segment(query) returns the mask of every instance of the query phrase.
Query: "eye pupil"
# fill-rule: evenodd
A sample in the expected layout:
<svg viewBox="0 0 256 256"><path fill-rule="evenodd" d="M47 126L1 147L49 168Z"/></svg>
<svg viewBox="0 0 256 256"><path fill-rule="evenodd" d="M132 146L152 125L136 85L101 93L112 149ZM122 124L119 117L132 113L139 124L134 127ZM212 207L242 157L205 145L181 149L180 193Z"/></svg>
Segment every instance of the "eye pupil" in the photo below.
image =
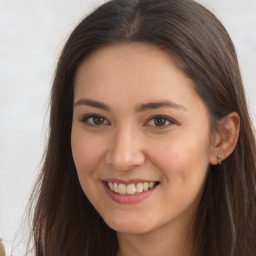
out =
<svg viewBox="0 0 256 256"><path fill-rule="evenodd" d="M154 124L157 126L164 126L166 123L166 119L164 118L155 118L154 120Z"/></svg>
<svg viewBox="0 0 256 256"><path fill-rule="evenodd" d="M99 125L103 124L104 123L104 119L105 118L101 117L97 116L99 117L94 117L93 120L94 124Z"/></svg>

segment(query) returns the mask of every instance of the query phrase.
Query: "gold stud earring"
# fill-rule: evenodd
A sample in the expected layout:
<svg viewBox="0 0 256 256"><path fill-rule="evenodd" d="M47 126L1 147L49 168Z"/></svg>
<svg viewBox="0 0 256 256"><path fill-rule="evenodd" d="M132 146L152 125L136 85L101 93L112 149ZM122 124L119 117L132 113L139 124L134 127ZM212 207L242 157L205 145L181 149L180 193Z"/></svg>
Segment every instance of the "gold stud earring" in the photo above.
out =
<svg viewBox="0 0 256 256"><path fill-rule="evenodd" d="M219 155L221 154L217 155L217 160L219 165L223 164L222 163L221 155Z"/></svg>

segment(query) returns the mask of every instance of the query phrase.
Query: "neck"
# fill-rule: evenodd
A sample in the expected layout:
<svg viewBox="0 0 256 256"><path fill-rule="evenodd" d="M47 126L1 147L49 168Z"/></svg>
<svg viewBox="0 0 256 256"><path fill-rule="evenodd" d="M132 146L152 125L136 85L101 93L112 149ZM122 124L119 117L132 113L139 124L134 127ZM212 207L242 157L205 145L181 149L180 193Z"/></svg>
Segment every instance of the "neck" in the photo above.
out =
<svg viewBox="0 0 256 256"><path fill-rule="evenodd" d="M188 230L184 228L179 227L175 227L175 223L172 227L167 227L167 226L159 228L156 230L143 234L131 234L117 233L118 240L119 244L119 251L117 256L146 256L144 255L151 256L159 255L164 256L191 256L191 244L188 239L189 235Z"/></svg>

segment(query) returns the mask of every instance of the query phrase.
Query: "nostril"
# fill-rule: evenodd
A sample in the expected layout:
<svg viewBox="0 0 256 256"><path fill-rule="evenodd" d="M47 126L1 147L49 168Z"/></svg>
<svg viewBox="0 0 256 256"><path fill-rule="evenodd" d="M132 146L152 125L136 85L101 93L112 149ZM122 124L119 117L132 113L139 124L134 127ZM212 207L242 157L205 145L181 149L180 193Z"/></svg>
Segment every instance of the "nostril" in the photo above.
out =
<svg viewBox="0 0 256 256"><path fill-rule="evenodd" d="M109 165L116 170L121 171L127 171L135 168L144 164L145 160L144 156L142 155L138 155L141 153L139 152L134 152L134 154L131 153L133 152L126 152L128 153L122 152L110 152L110 151L106 153L105 158L105 162Z"/></svg>

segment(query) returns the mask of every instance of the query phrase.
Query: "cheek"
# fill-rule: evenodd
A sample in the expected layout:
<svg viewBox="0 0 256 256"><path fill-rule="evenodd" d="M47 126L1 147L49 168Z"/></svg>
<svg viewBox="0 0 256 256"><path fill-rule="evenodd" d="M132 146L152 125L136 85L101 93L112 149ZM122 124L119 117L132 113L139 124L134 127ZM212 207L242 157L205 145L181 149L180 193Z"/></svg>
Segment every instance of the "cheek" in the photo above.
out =
<svg viewBox="0 0 256 256"><path fill-rule="evenodd" d="M187 211L187 209L195 210L198 205L201 195L209 164L208 156L209 148L205 145L198 147L197 143L193 143L193 140L185 142L186 140L182 141L178 140L176 143L173 139L171 143L167 143L162 147L159 146L157 150L151 152L154 165L157 166L162 175L163 190L166 196L164 206L161 211L166 212L167 218L171 212L175 216Z"/></svg>
<svg viewBox="0 0 256 256"><path fill-rule="evenodd" d="M99 142L99 140L95 139L94 140L92 136L87 136L82 132L74 130L72 130L71 141L72 152L75 165L79 176L82 174L86 175L92 173L97 167L97 166L104 155L104 150L102 146L102 142Z"/></svg>
<svg viewBox="0 0 256 256"><path fill-rule="evenodd" d="M167 179L180 179L181 182L186 182L187 180L191 180L195 179L199 177L204 177L207 171L209 164L210 145L211 144L207 143L208 139L201 139L196 138L192 139L184 136L181 138L177 136L171 140L159 143L159 145L155 145L152 149L150 158L152 159L154 163L163 172Z"/></svg>

